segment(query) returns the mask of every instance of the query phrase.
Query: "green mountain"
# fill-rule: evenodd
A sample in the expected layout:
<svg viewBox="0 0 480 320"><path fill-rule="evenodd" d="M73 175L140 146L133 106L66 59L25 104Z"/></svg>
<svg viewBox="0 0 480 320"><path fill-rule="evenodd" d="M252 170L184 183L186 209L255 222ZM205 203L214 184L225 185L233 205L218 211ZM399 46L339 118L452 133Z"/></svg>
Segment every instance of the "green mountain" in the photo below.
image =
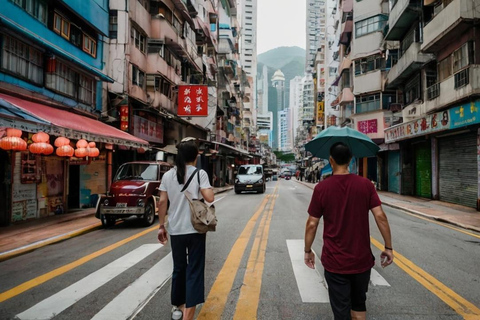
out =
<svg viewBox="0 0 480 320"><path fill-rule="evenodd" d="M290 80L297 76L304 77L306 51L299 47L280 47L268 51L262 54L257 57L257 73L259 76L262 72L264 65L267 65L269 83L271 86L270 80L277 69L280 69L283 73L285 77L285 100L288 106L289 96Z"/></svg>
<svg viewBox="0 0 480 320"><path fill-rule="evenodd" d="M306 51L302 48L295 46L290 47L281 47L270 50L257 56L257 62L265 64L270 67L276 69L274 70L280 69L291 61L296 60L298 61L303 60L303 65L305 60L306 55Z"/></svg>

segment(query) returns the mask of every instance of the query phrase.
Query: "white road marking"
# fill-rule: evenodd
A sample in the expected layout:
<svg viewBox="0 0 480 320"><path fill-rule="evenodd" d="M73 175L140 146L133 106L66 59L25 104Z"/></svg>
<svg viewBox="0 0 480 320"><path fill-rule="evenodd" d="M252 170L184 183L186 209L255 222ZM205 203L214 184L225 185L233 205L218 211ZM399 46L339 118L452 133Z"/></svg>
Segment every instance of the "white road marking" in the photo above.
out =
<svg viewBox="0 0 480 320"><path fill-rule="evenodd" d="M163 286L171 277L173 268L173 261L171 253L170 253L124 290L98 313L91 320L107 320L114 319L118 320L123 319L133 319L135 315L139 313L150 300Z"/></svg>
<svg viewBox="0 0 480 320"><path fill-rule="evenodd" d="M370 283L375 286L386 286L390 287L390 284L376 271L373 267L371 271Z"/></svg>
<svg viewBox="0 0 480 320"><path fill-rule="evenodd" d="M108 282L123 272L136 264L163 246L160 244L145 244L114 261L97 271L91 274L59 292L40 302L29 309L17 315L17 318L23 320L40 320L51 319L81 299Z"/></svg>
<svg viewBox="0 0 480 320"><path fill-rule="evenodd" d="M304 262L304 240L287 240L287 245L294 273L301 298L303 303L328 303L329 300L327 287L323 277L319 271L323 272L321 265L320 261L316 258L316 269L311 269L306 266Z"/></svg>
<svg viewBox="0 0 480 320"><path fill-rule="evenodd" d="M304 262L304 240L287 240L287 245L294 273L299 291L303 302L308 303L329 303L328 290L328 286L323 276L324 272L323 268L317 254L315 264L316 269L314 270L307 267ZM390 287L390 285L373 267L371 271L370 283L374 286L385 286Z"/></svg>

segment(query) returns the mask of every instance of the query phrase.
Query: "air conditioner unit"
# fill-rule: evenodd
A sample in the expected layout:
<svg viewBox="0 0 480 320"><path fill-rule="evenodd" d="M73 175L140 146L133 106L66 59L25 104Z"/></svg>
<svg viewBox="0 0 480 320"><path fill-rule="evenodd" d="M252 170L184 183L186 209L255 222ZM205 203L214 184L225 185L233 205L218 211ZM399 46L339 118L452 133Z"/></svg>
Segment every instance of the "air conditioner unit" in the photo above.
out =
<svg viewBox="0 0 480 320"><path fill-rule="evenodd" d="M444 7L443 2L439 2L434 8L434 16L438 15L443 9Z"/></svg>

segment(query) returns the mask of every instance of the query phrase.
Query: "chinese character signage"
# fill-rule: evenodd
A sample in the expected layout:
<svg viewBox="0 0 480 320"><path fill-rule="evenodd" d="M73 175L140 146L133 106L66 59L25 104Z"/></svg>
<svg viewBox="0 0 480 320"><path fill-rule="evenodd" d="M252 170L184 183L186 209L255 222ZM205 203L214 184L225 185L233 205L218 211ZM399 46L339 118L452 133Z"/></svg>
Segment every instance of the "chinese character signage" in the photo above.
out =
<svg viewBox="0 0 480 320"><path fill-rule="evenodd" d="M128 131L129 115L129 109L128 105L121 105L120 108L120 129L124 131Z"/></svg>
<svg viewBox="0 0 480 320"><path fill-rule="evenodd" d="M480 123L480 112L479 114L480 99L479 101L464 104L447 110L424 116L424 117L389 128L385 130L385 142L387 143L435 132L438 132L443 130L459 128L474 124Z"/></svg>
<svg viewBox="0 0 480 320"><path fill-rule="evenodd" d="M163 143L164 141L164 132L163 123L159 123L151 121L142 117L134 115L133 119L134 121L134 126L133 131L135 136L150 142Z"/></svg>
<svg viewBox="0 0 480 320"><path fill-rule="evenodd" d="M205 85L180 85L178 90L178 116L208 116L208 87Z"/></svg>
<svg viewBox="0 0 480 320"><path fill-rule="evenodd" d="M359 131L365 134L373 133L377 133L377 119L370 119L372 120L359 121L358 124L358 131Z"/></svg>
<svg viewBox="0 0 480 320"><path fill-rule="evenodd" d="M316 124L319 125L324 125L324 101L318 101L317 104L317 119Z"/></svg>

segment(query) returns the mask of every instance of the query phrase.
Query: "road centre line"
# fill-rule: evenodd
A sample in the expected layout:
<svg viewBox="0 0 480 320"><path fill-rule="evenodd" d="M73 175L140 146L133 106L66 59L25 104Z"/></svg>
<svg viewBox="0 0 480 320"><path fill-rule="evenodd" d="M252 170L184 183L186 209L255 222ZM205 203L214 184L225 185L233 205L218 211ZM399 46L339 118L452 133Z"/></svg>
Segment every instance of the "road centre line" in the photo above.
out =
<svg viewBox="0 0 480 320"><path fill-rule="evenodd" d="M263 216L258 228L256 234L250 255L248 260L243 282L238 300L234 318L239 320L248 319L256 319L261 288L263 271L264 270L266 249L268 241L269 230L275 203L275 198L269 203L269 208L264 208L267 212Z"/></svg>
<svg viewBox="0 0 480 320"><path fill-rule="evenodd" d="M5 301L22 293L48 281L65 273L71 270L88 262L93 259L111 251L129 242L141 237L146 234L157 230L159 226L154 226L154 227L147 229L128 238L122 240L72 262L44 274L21 284L15 287L4 292L0 293L0 302Z"/></svg>
<svg viewBox="0 0 480 320"><path fill-rule="evenodd" d="M243 231L237 239L230 252L211 289L204 304L201 309L199 314L196 320L210 320L221 319L223 312L241 261L254 228L259 217L263 212L268 202L272 198L270 194L267 194L257 210L247 223ZM277 189L276 187L274 193Z"/></svg>
<svg viewBox="0 0 480 320"><path fill-rule="evenodd" d="M99 288L144 259L162 247L159 243L157 244L145 244L126 254L98 270L92 273L53 295L45 299L23 312L15 317L22 320L47 319L51 319L65 310L92 292Z"/></svg>
<svg viewBox="0 0 480 320"><path fill-rule="evenodd" d="M395 256L394 263L425 287L428 290L434 294L448 305L465 319L470 320L480 319L480 309L473 304L462 297L428 273L400 254L396 250L394 253ZM379 250L383 250L384 246L378 241L371 237L371 241Z"/></svg>

